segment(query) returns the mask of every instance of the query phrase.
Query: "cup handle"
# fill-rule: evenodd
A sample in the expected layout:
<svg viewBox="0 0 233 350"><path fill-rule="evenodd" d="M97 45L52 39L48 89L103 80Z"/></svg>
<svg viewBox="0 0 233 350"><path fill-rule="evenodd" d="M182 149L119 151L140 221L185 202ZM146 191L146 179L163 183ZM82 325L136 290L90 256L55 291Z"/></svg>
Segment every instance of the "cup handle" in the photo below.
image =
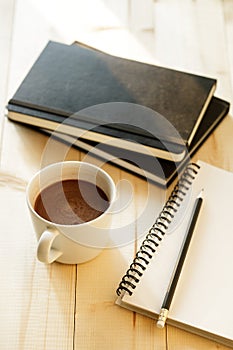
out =
<svg viewBox="0 0 233 350"><path fill-rule="evenodd" d="M62 255L62 252L52 247L53 242L55 239L59 234L58 230L48 228L48 229L43 232L38 242L37 253L37 257L39 261L49 264L53 262Z"/></svg>

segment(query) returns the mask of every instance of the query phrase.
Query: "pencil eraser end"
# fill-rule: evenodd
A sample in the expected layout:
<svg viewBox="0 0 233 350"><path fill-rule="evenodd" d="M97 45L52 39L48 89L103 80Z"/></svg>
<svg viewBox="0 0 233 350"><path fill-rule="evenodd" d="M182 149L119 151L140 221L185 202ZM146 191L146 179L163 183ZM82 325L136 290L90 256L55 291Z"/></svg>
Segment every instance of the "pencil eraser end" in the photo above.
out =
<svg viewBox="0 0 233 350"><path fill-rule="evenodd" d="M162 320L158 320L157 323L157 328L161 328L159 329L164 328L165 324L166 323Z"/></svg>
<svg viewBox="0 0 233 350"><path fill-rule="evenodd" d="M168 314L169 310L168 312L168 309L164 308L161 308L159 316L157 322L157 327L161 329L162 328L164 328Z"/></svg>

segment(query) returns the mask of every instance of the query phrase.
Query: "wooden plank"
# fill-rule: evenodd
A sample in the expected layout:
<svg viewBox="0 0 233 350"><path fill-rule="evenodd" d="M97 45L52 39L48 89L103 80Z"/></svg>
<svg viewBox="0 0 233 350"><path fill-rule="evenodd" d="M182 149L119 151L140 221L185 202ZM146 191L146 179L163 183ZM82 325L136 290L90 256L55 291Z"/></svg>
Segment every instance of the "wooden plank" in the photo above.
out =
<svg viewBox="0 0 233 350"><path fill-rule="evenodd" d="M117 349L121 348L126 349L131 348L140 349L142 345L153 344L159 345L161 349L165 347L165 339L164 334L154 327L148 325L153 324L149 319L142 320L142 317L115 305L116 296L115 291L121 279L131 263L135 253L138 249L138 245L133 242L127 242L122 246L118 246L111 249L107 249L96 259L86 264L78 266L77 291L76 303L75 342L76 349L89 349ZM143 211L143 205L147 200L147 185L145 181L136 179L133 175L128 174L122 171L118 171L112 166L105 164L104 169L113 177L116 184L123 179L128 181L133 187L133 193L137 200L132 202L132 205L119 213L113 219L120 227L126 225L131 221L132 225L127 228L127 230L133 230L132 235L136 237L141 236L141 232L138 232L138 226L135 227L134 223L141 205ZM122 192L119 197L122 198Z"/></svg>
<svg viewBox="0 0 233 350"><path fill-rule="evenodd" d="M233 171L233 161L232 157L233 141L232 137L233 129L233 119L229 114L225 119L217 128L211 136L205 143L197 153L193 159L195 160L200 159L206 162L214 165L218 167L223 168L229 171Z"/></svg>
<svg viewBox="0 0 233 350"><path fill-rule="evenodd" d="M162 1L158 0L155 1L154 10L155 40L155 54L156 60L160 65L182 70L196 70L199 64L199 56L198 37L195 25L196 16L193 10L194 5L189 0L188 2L182 1L172 1L168 0Z"/></svg>
<svg viewBox="0 0 233 350"><path fill-rule="evenodd" d="M36 261L36 241L25 203L25 193L22 193L19 202L17 193L13 192L8 199L13 203L7 207L6 202L1 204L1 209L5 204L7 212L2 211L1 223L4 218L11 218L10 208L15 213L15 217L6 228L6 235L1 235L1 274L2 278L1 299L1 313L3 320L1 327L0 347L12 349L65 349L69 350L73 348L76 271L76 266L56 264L49 266L44 265ZM12 46L12 56L7 95L8 99L13 94L48 39L58 40L62 37L56 33L40 12L36 10L33 1L19 1L16 5ZM44 147L48 138L26 127L12 123L6 120L4 127L4 134L2 150L2 168L14 175L27 181L40 168ZM60 151L59 146L55 150Z"/></svg>
<svg viewBox="0 0 233 350"><path fill-rule="evenodd" d="M103 252L94 260L86 264L78 266L77 284L75 330L75 348L79 349L110 349L119 349L124 343L123 348L131 348L134 341L134 314L126 310L122 310L114 304L116 297L115 290L135 252L135 248L134 243L120 248L107 249ZM103 167L113 178L116 184L119 180L122 172L107 164ZM121 216L117 218L119 224L124 223L125 218ZM131 208L130 217L134 220L134 208Z"/></svg>
<svg viewBox="0 0 233 350"><path fill-rule="evenodd" d="M228 73L231 81L231 101L232 103L233 93L233 20L232 22L233 14L233 7L231 2L229 1L222 0L223 6L224 16L224 20L226 35L226 40L227 46L226 51L229 68L229 69ZM231 103L230 112L232 116L232 114L233 108Z"/></svg>
<svg viewBox="0 0 233 350"><path fill-rule="evenodd" d="M225 25L221 1L200 1L191 2L181 1L157 0L155 3L155 34L156 60L162 65L166 65L176 69L185 70L198 74L210 76L217 78L218 82L216 95L220 96L232 102L231 82L229 72L229 64L226 54L226 49L227 45L225 33ZM195 156L194 160L201 159L217 166L232 170L232 163L230 154L232 149L232 125L231 118L227 118L217 129ZM213 349L213 347L220 349L227 349L223 346L205 339L166 325L167 331L167 340L168 348L172 349L182 345L186 349Z"/></svg>
<svg viewBox="0 0 233 350"><path fill-rule="evenodd" d="M125 348L131 348L134 341L134 325L133 327L134 314L126 310L122 310L113 304L116 297L114 289L121 277L123 263L122 262L122 256L119 251L115 250L107 250L91 262L78 266L78 272L77 287L75 329L75 348L79 349L110 349L119 349L124 343ZM126 260L126 265L129 263Z"/></svg>
<svg viewBox="0 0 233 350"><path fill-rule="evenodd" d="M7 235L0 235L0 267L3 287L1 291L0 307L3 321L0 332L0 347L14 349L52 349L56 348L69 349L120 349L136 349L147 348L172 349L183 345L188 349L200 349L225 348L203 338L169 327L162 331L156 329L152 320L115 306L115 290L140 244L140 240L111 249L107 249L96 259L80 266L68 266L57 264L46 266L36 261L35 256L36 243L25 207L21 203L25 194L16 195L14 190L5 190L17 213L19 206L24 208L21 216L16 215L15 220L8 225L4 218L11 217L9 212L2 212ZM180 1L176 0L136 1L78 1L61 2L41 0L41 2L17 0L12 47L12 59L10 80L7 95L10 97L46 43L49 38L69 43L75 40L85 41L89 44L111 53L217 77L219 81L218 94L228 99L232 99L232 58L232 22L229 2L218 1ZM46 158L44 152L48 138L25 127L6 121L2 154L2 167L27 181L36 170L46 163L63 159L83 159L84 155L73 149L67 149L64 156L64 147L59 143L55 143L54 152ZM233 170L232 151L232 136L233 126L231 118L227 118L203 146L196 157L227 169ZM133 186L135 197L127 211L121 212L115 221L120 224L135 220L139 212L143 212L147 189L145 182L108 164L102 164L116 182L125 179ZM141 233L142 227L140 223L130 228L136 239ZM8 7L12 2L3 0ZM70 19L64 26L64 18ZM9 62L5 55L4 62ZM5 202L0 206L4 209ZM14 234L20 229L19 235ZM6 41L9 46L9 37Z"/></svg>
<svg viewBox="0 0 233 350"><path fill-rule="evenodd" d="M137 40L143 46L144 50L154 58L154 43L155 45L154 37L155 33L154 32L154 16L153 12L154 4L153 0L143 0L143 4L141 0L136 0L129 2L128 27L134 36Z"/></svg>
<svg viewBox="0 0 233 350"><path fill-rule="evenodd" d="M166 65L177 69L190 71L191 72L216 78L218 80L216 94L228 100L232 100L228 70L228 60L226 55L227 47L225 32L223 11L220 0L216 0L213 6L213 1L209 0L205 1L181 1L179 2L166 0L162 1L155 1L155 22L156 58L162 65Z"/></svg>
<svg viewBox="0 0 233 350"><path fill-rule="evenodd" d="M212 341L201 337L196 335L191 335L191 337L189 332L182 331L179 329L174 327L172 328L168 327L168 344L169 344L168 348L169 350L175 348L183 348L188 350L199 349L207 349L214 350L212 349L224 350L228 350L233 349L226 346L222 345L221 345ZM172 337L172 341L171 343L171 339Z"/></svg>
<svg viewBox="0 0 233 350"><path fill-rule="evenodd" d="M72 349L73 339L73 329L74 321L73 317L74 309L75 277L76 271L75 266L69 265L54 264L47 266L36 261L36 241L25 200L25 194L24 190L15 189L13 178L11 182L2 183L0 188L1 226L0 249L0 264L1 286L0 308L2 320L0 330L0 348L5 349L51 349L55 348L68 349Z"/></svg>
<svg viewBox="0 0 233 350"><path fill-rule="evenodd" d="M0 0L0 48L1 55L0 56L0 78L1 76L0 85L0 150L1 148L2 136L2 132L4 120L5 107L7 95L7 88L9 69L9 65L11 49L11 43L12 29L14 13L15 0Z"/></svg>
<svg viewBox="0 0 233 350"><path fill-rule="evenodd" d="M198 0L196 3L197 18L198 34L200 45L199 51L201 56L203 69L205 69L206 74L216 77L218 81L216 91L216 95L230 101L232 100L230 76L229 75L229 63L227 55L227 44L225 28L225 22L222 1L220 0L214 2L214 7L212 1L209 0L204 2Z"/></svg>
<svg viewBox="0 0 233 350"><path fill-rule="evenodd" d="M211 14L216 12L218 10L218 15L221 19L217 21L217 14L215 14L215 20L218 25L214 27L214 22L212 25L212 36L210 37L216 38L216 42L218 49L215 56L218 56L213 58L216 66L212 67L216 72L216 77L220 72L220 76L217 84L220 85L220 89L229 102L231 103L230 114L218 127L213 134L201 148L195 157L195 159L199 158L205 160L205 161L217 166L222 167L230 171L233 171L232 151L233 144L232 139L233 125L232 116L231 118L233 97L232 88L232 67L233 52L232 49L233 28L232 21L232 7L228 1L218 1L214 7L210 2L208 7L212 8ZM213 52L210 52L209 57L206 49L206 59L212 60ZM198 11L201 12L201 6ZM219 69L222 65L223 69ZM217 89L216 94L219 93ZM220 49L218 48L220 43Z"/></svg>
<svg viewBox="0 0 233 350"><path fill-rule="evenodd" d="M0 48L1 52L0 63L0 74L1 78L0 85L0 100L1 112L4 105L6 97L7 81L9 70L9 66L11 46L12 31L14 14L15 0L6 1L8 0L0 0L0 10L1 8L0 15Z"/></svg>
<svg viewBox="0 0 233 350"><path fill-rule="evenodd" d="M11 56L6 95L6 101L11 97L29 70L42 49L48 41L50 34L52 39L59 40L59 35L55 32L51 34L52 29L43 17L39 11L37 11L32 1L24 1L18 0L15 5L14 21L13 26L13 32L11 40ZM2 137L1 163L3 168L27 180L40 168L40 158L47 139L38 133L18 124L5 120L3 138Z"/></svg>

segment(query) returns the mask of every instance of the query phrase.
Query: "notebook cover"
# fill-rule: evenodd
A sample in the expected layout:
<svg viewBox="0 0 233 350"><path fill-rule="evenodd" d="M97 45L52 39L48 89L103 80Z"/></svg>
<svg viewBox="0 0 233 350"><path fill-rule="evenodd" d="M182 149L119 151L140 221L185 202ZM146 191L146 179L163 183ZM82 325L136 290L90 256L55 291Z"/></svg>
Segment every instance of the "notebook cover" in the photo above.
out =
<svg viewBox="0 0 233 350"><path fill-rule="evenodd" d="M184 155L185 148L184 145L176 144L172 142L162 142L157 138L149 136L148 138L138 133L132 133L124 128L118 129L115 127L111 127L108 123L107 127L105 124L99 125L92 120L76 119L75 117L67 118L57 114L39 110L10 103L8 103L8 117L13 120L28 124L45 128L53 131L59 129L60 132L65 132L64 130L68 125L70 127L69 131L71 136L79 136L79 133L88 140L95 142L100 141L102 142L113 138L117 143L118 147L123 147L122 145L124 140L130 141L147 147L151 150L157 149L168 153L168 149L174 156L176 155L182 159ZM142 153L144 150L142 147L141 149ZM130 147L133 147L131 143ZM91 136L89 132L91 132Z"/></svg>
<svg viewBox="0 0 233 350"><path fill-rule="evenodd" d="M85 108L98 104L110 102L128 102L148 107L164 116L176 129L185 143L189 143L193 131L200 121L216 86L216 80L188 73L116 57L81 45L67 45L50 41L45 48L12 98L8 103L60 115L66 117ZM144 130L150 130L150 125L146 125L146 120L138 121L143 128L137 131L133 125L137 124L133 118L125 121L127 125L127 131L139 133L147 137ZM161 139L170 140L170 135L166 135L162 129ZM179 142L180 140L172 138L172 141Z"/></svg>
<svg viewBox="0 0 233 350"><path fill-rule="evenodd" d="M142 177L146 176L147 179L162 185L169 185L176 177L178 172L182 171L183 168L190 159L227 114L229 110L229 103L217 97L213 97L209 105L201 123L189 148L187 151L186 156L181 162L177 163L172 162L131 151L127 151L124 149L116 148L106 144L99 144L98 147L96 143L82 139L77 139L73 138L68 135L58 134L53 134L53 137L72 145L108 161L124 169ZM46 134L51 135L51 131L44 131ZM142 170L137 166L137 165L141 166Z"/></svg>

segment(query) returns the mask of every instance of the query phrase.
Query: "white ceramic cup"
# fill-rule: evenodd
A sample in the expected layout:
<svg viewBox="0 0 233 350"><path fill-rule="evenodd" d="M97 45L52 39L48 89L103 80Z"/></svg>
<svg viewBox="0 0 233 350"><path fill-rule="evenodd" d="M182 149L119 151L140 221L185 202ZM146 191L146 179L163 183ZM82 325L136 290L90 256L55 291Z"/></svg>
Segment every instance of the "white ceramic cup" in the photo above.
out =
<svg viewBox="0 0 233 350"><path fill-rule="evenodd" d="M110 229L111 229L111 210L116 194L116 187L111 177L103 170L91 164L77 161L66 161L58 163L52 164L44 168L34 175L27 187L26 194L27 202L31 216L35 232L38 240L37 257L41 262L47 263L51 263L55 261L68 264L79 264L90 260L96 257L104 248L108 246ZM109 203L108 209L95 219L84 223L72 225L63 225L50 222L43 218L35 211L34 207L36 199L39 194L43 189L56 182L69 179L76 179L88 181L100 187L108 197Z"/></svg>

